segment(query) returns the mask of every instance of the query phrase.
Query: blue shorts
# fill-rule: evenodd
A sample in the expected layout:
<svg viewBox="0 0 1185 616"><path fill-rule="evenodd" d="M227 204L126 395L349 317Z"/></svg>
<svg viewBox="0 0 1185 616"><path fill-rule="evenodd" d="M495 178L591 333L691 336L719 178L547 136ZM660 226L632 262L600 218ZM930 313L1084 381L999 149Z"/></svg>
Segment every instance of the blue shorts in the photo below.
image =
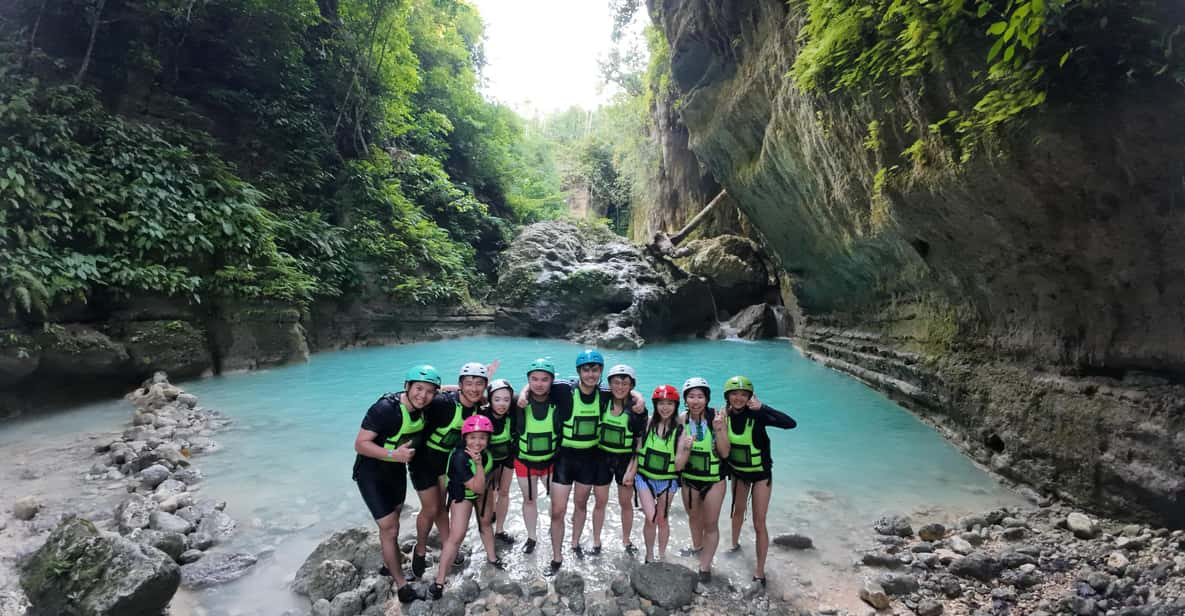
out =
<svg viewBox="0 0 1185 616"><path fill-rule="evenodd" d="M665 493L673 495L677 493L679 487L677 479L661 480L649 479L639 473L635 477L634 485L637 490L645 490L649 491L657 497Z"/></svg>

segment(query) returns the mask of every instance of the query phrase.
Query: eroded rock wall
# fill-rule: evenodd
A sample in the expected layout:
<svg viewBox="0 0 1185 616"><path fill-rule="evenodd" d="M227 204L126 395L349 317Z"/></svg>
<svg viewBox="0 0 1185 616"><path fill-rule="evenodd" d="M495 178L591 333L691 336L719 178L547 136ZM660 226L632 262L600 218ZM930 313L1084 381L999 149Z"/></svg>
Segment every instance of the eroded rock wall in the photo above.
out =
<svg viewBox="0 0 1185 616"><path fill-rule="evenodd" d="M784 1L651 0L651 8L671 45L671 71L680 95L691 148L763 236L785 270L798 343L810 354L874 384L943 425L973 453L1007 475L1108 513L1185 526L1185 289L1185 195L1181 158L1185 148L1185 99L1178 88L1133 88L1105 101L1052 102L1028 118L1023 135L1003 145L1005 157L977 157L961 171L932 170L923 181L907 181L887 192L873 191L879 161L863 146L869 122L879 117L873 101L804 95L789 78L803 13ZM924 101L904 90L898 100L883 103L924 116ZM908 144L912 135L889 136Z"/></svg>

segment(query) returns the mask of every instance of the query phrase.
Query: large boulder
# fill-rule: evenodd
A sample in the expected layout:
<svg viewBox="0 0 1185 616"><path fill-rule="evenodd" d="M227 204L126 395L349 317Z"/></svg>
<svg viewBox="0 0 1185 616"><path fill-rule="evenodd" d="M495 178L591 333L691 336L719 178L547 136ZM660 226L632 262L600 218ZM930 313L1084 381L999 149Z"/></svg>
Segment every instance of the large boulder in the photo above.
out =
<svg viewBox="0 0 1185 616"><path fill-rule="evenodd" d="M315 602L322 598L331 600L339 594L357 587L361 579L361 575L358 569L348 561L342 560L326 560L318 565L307 585L307 593L310 599Z"/></svg>
<svg viewBox="0 0 1185 616"><path fill-rule="evenodd" d="M709 280L719 309L733 313L743 307L763 302L769 285L769 276L759 247L752 240L736 235L722 235L716 237L690 241L679 247L678 254L683 255L678 261L688 272Z"/></svg>
<svg viewBox="0 0 1185 616"><path fill-rule="evenodd" d="M354 528L336 532L318 545L297 571L292 586L294 591L300 594L308 595L317 570L323 562L336 560L348 562L365 575L378 570L382 565L381 547L377 530L372 528Z"/></svg>
<svg viewBox="0 0 1185 616"><path fill-rule="evenodd" d="M641 596L670 611L678 610L691 603L698 579L696 573L689 569L680 565L659 562L645 564L635 568L631 575L631 582L635 591Z"/></svg>
<svg viewBox="0 0 1185 616"><path fill-rule="evenodd" d="M32 605L29 616L48 615L93 616L157 616L168 604L180 583L180 569L169 556L157 549L131 541L117 535L100 533L90 521L79 518L70 518L60 523L50 534L44 545L20 565L21 585Z"/></svg>
<svg viewBox="0 0 1185 616"><path fill-rule="evenodd" d="M635 348L649 338L704 331L713 321L710 287L648 254L602 226L574 224L550 220L525 227L501 257L496 295L500 303L497 318L500 330L512 333L574 338L582 342L619 348Z"/></svg>

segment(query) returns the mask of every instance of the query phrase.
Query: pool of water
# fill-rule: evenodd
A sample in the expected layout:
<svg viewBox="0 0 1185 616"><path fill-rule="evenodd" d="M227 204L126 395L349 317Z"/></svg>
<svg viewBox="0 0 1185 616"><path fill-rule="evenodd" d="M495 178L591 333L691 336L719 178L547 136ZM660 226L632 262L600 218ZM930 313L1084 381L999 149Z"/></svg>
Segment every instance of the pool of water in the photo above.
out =
<svg viewBox="0 0 1185 616"><path fill-rule="evenodd" d="M526 364L537 356L553 357L563 376L575 373L572 362L580 347L562 341L496 337L482 337L316 354L305 364L184 382L206 407L218 409L234 419L233 427L217 437L224 448L197 460L205 475L202 494L226 500L241 529L227 548L263 554L250 575L232 584L194 593L185 598L208 616L284 613L288 609L307 610L307 601L290 593L287 582L313 547L332 530L372 523L350 477L353 458L352 442L366 409L380 394L401 388L400 375L413 363L433 363L448 379L464 362L502 360L497 376L522 384ZM737 341L690 341L606 353L609 363L627 363L636 367L644 393L665 382L679 386L687 376L704 375L717 389L727 377L740 373L752 377L761 400L792 415L800 425L793 431L771 430L774 464L774 489L769 520L771 535L794 531L812 536L819 550L789 555L771 547L770 581L810 579L813 593L855 597L845 586L854 550L866 544L870 523L885 512L912 513L916 518L941 520L1001 505L1021 505L1021 499L975 465L924 423L864 384L805 359L785 340L752 343ZM127 420L128 404L111 402L11 425L0 431L0 442L71 431L108 430ZM604 533L605 557L577 562L569 554L566 566L577 567L594 586L608 580L621 565L620 520L613 496ZM530 558L508 550L511 572L525 576L541 570L550 558L546 515L540 519L540 547ZM751 548L736 558L717 557L716 574L742 583L752 568L751 531L747 528L741 542ZM688 540L681 503L672 507L672 536L668 559L694 567L693 562L672 557ZM524 537L517 486L513 486L508 529L520 538ZM721 547L728 543L727 507L721 521ZM641 546L641 515L636 513L633 542ZM475 531L466 544L475 548L475 562L482 559ZM409 509L416 506L414 492L409 491ZM721 403L718 390L711 404Z"/></svg>

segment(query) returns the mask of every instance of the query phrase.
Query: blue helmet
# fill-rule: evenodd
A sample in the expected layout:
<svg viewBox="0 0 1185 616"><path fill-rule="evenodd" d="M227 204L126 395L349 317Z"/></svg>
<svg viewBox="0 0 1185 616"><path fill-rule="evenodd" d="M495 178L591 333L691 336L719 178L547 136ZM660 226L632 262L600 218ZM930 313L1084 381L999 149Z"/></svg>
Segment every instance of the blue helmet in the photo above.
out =
<svg viewBox="0 0 1185 616"><path fill-rule="evenodd" d="M578 370L581 366L589 364L595 364L603 366L605 362L603 356L599 351L592 349L586 349L576 356L576 367Z"/></svg>

